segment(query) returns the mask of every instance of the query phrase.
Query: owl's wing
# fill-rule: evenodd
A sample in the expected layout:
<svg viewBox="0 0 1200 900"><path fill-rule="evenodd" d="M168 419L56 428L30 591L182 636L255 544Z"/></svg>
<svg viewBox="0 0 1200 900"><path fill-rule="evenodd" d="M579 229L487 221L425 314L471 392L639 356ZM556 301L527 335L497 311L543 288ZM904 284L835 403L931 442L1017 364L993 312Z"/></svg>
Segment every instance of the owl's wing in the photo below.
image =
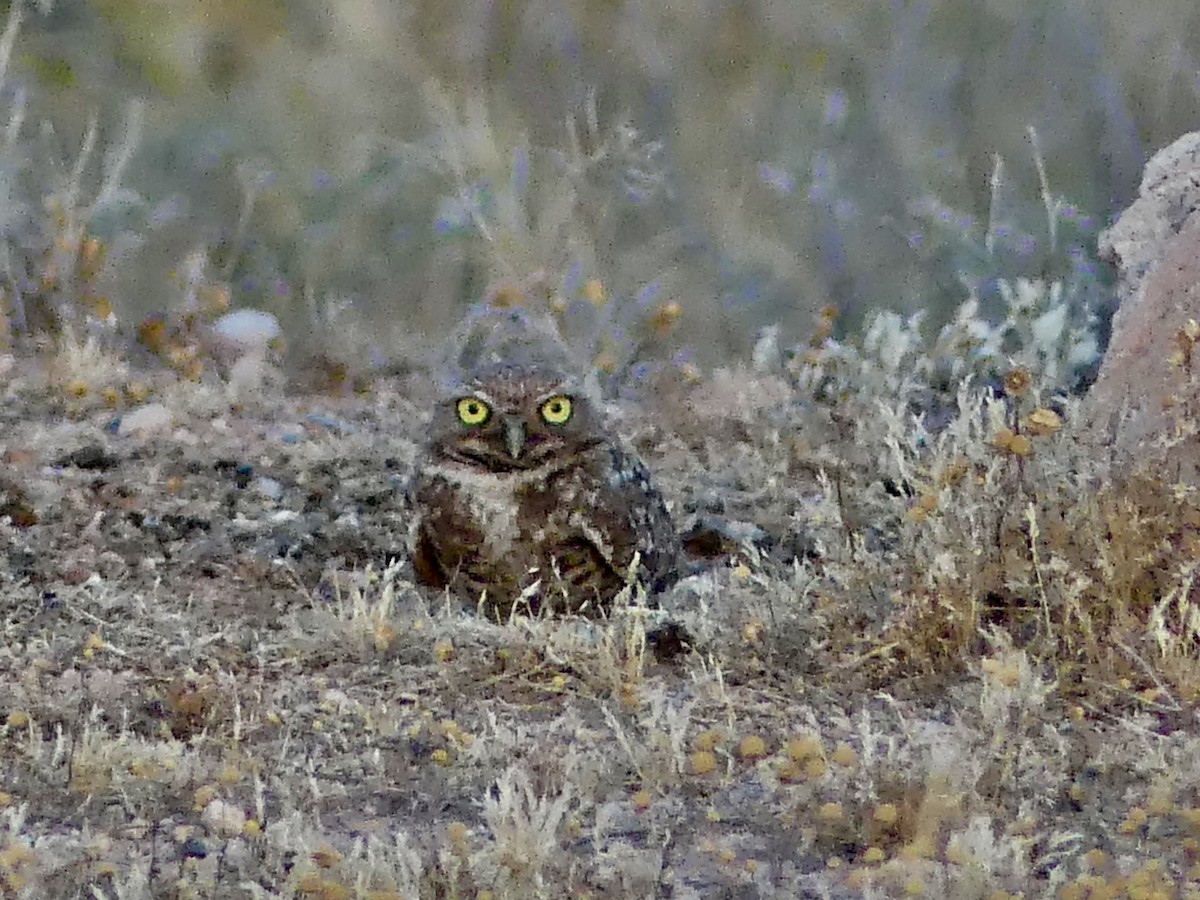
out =
<svg viewBox="0 0 1200 900"><path fill-rule="evenodd" d="M449 580L442 558L442 553L436 541L430 519L431 515L436 515L448 498L438 495L444 493L444 487L425 478L421 472L417 472L404 486L404 495L406 510L414 524L410 531L411 559L417 582L439 590L447 586Z"/></svg>
<svg viewBox="0 0 1200 900"><path fill-rule="evenodd" d="M679 540L662 496L654 485L644 465L633 453L615 441L596 452L608 454L597 474L599 483L595 505L580 517L579 526L584 535L621 579L625 578L635 553L640 554L640 578L650 592L662 591L676 580L678 575Z"/></svg>
<svg viewBox="0 0 1200 900"><path fill-rule="evenodd" d="M448 586L449 580L441 564L436 547L428 530L422 523L419 527L412 555L412 562L415 575L418 583L439 590Z"/></svg>

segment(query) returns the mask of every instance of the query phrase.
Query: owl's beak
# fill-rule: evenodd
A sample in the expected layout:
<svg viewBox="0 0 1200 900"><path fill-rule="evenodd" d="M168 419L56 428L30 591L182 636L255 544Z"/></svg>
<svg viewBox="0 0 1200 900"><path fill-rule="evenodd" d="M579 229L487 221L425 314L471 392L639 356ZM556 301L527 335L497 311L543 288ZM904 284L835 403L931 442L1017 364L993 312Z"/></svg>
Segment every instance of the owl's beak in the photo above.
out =
<svg viewBox="0 0 1200 900"><path fill-rule="evenodd" d="M504 420L504 432L506 448L514 460L519 459L526 445L527 436L525 422L520 417L509 417Z"/></svg>

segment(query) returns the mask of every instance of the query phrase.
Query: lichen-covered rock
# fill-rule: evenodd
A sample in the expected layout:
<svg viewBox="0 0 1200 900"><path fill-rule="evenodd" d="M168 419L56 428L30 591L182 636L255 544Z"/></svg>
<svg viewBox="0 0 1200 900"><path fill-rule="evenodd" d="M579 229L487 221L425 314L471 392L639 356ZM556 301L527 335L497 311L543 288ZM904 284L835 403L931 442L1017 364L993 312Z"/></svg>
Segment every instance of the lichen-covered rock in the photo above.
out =
<svg viewBox="0 0 1200 900"><path fill-rule="evenodd" d="M1095 434L1127 460L1135 463L1168 464L1170 473L1192 482L1200 481L1200 451L1195 436L1188 434L1188 422L1200 422L1200 377L1200 347L1189 362L1189 320L1200 321L1200 134L1191 132L1154 156L1145 169L1139 197L1100 238L1099 253L1118 268L1120 306L1113 320L1112 340L1096 381L1087 399L1086 414Z"/></svg>

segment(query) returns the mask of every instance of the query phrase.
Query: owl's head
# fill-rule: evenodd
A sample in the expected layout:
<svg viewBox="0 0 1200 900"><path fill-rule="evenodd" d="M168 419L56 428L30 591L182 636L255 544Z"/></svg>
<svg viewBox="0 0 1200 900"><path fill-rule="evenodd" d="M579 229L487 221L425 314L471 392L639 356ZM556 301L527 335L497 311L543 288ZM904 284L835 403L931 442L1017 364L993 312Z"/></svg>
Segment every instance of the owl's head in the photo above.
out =
<svg viewBox="0 0 1200 900"><path fill-rule="evenodd" d="M433 454L495 471L533 470L552 460L567 458L604 441L604 426L590 400L576 382L557 373L507 365L484 368L464 381L436 410L431 429Z"/></svg>

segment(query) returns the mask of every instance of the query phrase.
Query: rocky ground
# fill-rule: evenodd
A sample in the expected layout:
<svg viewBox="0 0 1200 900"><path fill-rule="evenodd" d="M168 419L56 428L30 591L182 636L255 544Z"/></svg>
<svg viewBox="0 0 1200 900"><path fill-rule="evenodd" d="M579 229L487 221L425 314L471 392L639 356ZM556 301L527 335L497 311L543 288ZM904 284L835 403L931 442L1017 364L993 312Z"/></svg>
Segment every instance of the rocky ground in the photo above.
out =
<svg viewBox="0 0 1200 900"><path fill-rule="evenodd" d="M123 412L13 376L0 414L4 493L0 494L0 895L7 897L811 897L1200 896L1200 728L1193 708L1095 702L1059 691L1053 673L999 634L953 673L887 676L897 558L885 535L846 546L832 506L837 489L803 464L778 424L691 434L634 411L621 424L661 481L683 529L700 521L687 574L655 613L636 609L609 620L482 622L413 587L405 553L409 522L402 497L424 418L413 381L382 382L360 397L309 396L232 406L218 387L176 386L159 391L171 424L130 435L119 426ZM682 624L690 646L659 640L664 620Z"/></svg>

